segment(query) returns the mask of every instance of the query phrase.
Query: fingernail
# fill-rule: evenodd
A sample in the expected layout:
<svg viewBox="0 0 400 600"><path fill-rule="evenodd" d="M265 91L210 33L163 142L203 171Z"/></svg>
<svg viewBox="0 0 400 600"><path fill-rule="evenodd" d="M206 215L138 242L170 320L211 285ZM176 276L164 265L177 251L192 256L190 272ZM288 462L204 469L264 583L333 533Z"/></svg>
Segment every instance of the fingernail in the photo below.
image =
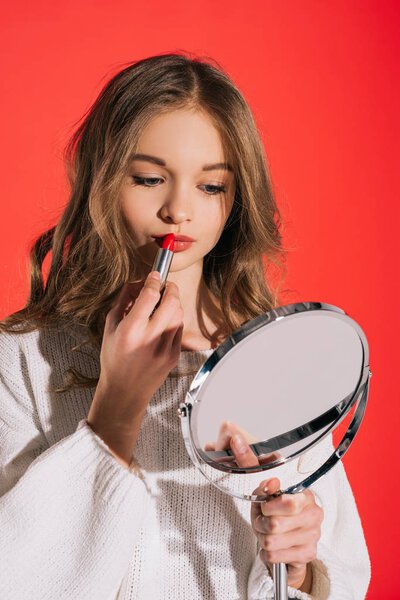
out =
<svg viewBox="0 0 400 600"><path fill-rule="evenodd" d="M235 447L239 453L245 453L247 450L247 446L243 438L238 434L236 434L233 438L233 442Z"/></svg>

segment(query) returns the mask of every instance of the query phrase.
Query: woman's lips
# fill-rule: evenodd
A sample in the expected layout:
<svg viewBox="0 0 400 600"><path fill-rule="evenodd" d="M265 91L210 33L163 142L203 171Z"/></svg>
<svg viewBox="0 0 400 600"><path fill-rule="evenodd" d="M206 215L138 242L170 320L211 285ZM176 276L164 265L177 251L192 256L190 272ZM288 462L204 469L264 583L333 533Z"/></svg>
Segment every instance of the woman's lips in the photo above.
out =
<svg viewBox="0 0 400 600"><path fill-rule="evenodd" d="M175 239L173 250L174 253L181 252L190 248L193 243L193 241L183 241L177 240ZM160 248L161 248L163 239L162 237L158 237L154 239Z"/></svg>

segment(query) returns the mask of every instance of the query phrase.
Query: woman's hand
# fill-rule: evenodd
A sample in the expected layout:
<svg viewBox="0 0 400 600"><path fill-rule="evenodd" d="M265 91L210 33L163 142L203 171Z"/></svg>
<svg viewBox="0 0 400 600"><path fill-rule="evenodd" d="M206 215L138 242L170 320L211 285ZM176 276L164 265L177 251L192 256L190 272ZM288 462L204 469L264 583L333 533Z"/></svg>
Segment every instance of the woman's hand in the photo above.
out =
<svg viewBox="0 0 400 600"><path fill-rule="evenodd" d="M123 464L129 464L140 426L150 398L162 384L171 370L176 365L180 354L183 325L183 312L176 284L168 281L159 306L155 309L160 299L160 274L151 272L143 284L125 284L114 305L107 315L105 325L100 356L100 377L87 419L88 424L106 443Z"/></svg>
<svg viewBox="0 0 400 600"><path fill-rule="evenodd" d="M311 589L312 581L311 569L306 566L316 558L317 543L321 535L321 526L323 519L323 511L316 503L313 493L309 490L300 493L280 495L262 503L252 503L251 514L251 523L258 540L261 550L260 555L263 561L270 570L273 563L286 563L288 570L288 584L293 587L309 593ZM243 435L243 431L232 423L228 423L220 440L222 445L230 447L235 457L238 466L247 467L253 467L259 465L259 460L251 450L247 436ZM274 494L280 491L280 481L276 477L261 483L259 487L252 493L256 495ZM273 452L275 461L280 455Z"/></svg>
<svg viewBox="0 0 400 600"><path fill-rule="evenodd" d="M321 535L321 526L323 519L323 511L316 503L313 493L308 489L303 492L294 494L284 494L262 503L253 503L251 511L251 523L261 548L260 556L263 561L271 570L271 563L285 563L288 568L288 584L293 587L309 593L312 585L311 569L306 566L316 558L317 543ZM262 483L254 493L260 494L267 491L270 495L280 490L280 481L276 477Z"/></svg>

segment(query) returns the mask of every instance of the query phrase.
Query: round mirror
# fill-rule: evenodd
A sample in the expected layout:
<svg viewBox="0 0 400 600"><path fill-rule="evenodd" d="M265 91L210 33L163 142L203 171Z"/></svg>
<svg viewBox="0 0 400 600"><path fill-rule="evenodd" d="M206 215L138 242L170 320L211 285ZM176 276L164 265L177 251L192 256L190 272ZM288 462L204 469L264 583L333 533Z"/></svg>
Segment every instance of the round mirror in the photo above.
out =
<svg viewBox="0 0 400 600"><path fill-rule="evenodd" d="M253 492L260 482L260 472L276 469L308 451L334 430L344 429L344 435L338 440L336 450L303 481L294 480L287 468L283 491L287 493L302 490L330 469L341 457L349 446L360 424L367 400L370 371L367 339L358 324L337 307L320 303L299 303L278 308L249 321L236 331L217 348L196 374L180 411L183 434L187 450L193 461L211 482L225 492L237 497L255 501L267 500L267 496L255 496ZM246 440L247 452L238 462L231 443L236 431Z"/></svg>

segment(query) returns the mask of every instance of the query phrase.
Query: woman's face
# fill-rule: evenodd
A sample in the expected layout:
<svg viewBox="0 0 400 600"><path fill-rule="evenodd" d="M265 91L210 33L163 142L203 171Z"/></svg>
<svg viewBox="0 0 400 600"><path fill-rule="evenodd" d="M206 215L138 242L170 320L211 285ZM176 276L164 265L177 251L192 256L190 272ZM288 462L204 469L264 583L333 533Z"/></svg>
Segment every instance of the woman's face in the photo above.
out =
<svg viewBox="0 0 400 600"><path fill-rule="evenodd" d="M205 113L189 109L178 109L154 117L143 131L121 190L121 206L135 245L145 265L151 267L159 247L154 238L171 233L191 237L194 241L181 252L175 252L170 271L179 271L199 261L217 244L232 207L235 190L234 173L226 161L219 133ZM179 251L179 243L174 249Z"/></svg>

